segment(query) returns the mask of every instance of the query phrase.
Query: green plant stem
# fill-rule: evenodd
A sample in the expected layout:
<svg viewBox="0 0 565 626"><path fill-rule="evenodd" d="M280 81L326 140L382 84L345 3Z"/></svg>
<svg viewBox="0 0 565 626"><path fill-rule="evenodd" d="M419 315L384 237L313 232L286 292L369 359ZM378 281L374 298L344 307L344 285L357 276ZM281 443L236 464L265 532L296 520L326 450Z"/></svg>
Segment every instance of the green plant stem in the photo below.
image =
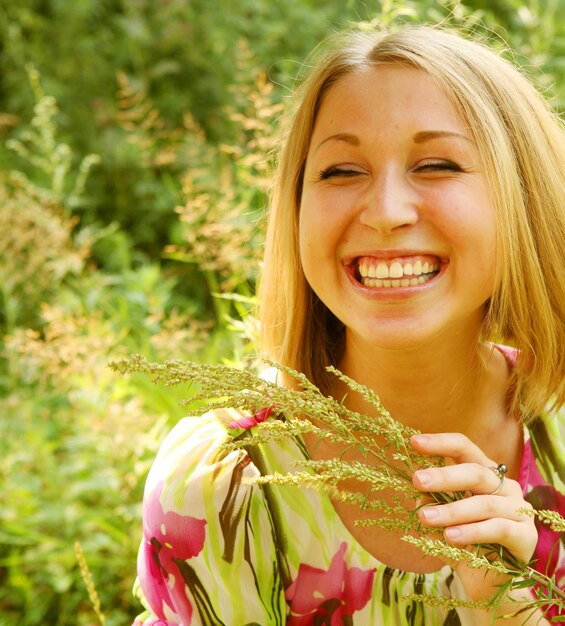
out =
<svg viewBox="0 0 565 626"><path fill-rule="evenodd" d="M551 596L556 596L565 602L565 590L560 589L557 585L555 585L551 578L541 573L529 566L528 566L524 577L534 581L539 584L545 589L551 589Z"/></svg>

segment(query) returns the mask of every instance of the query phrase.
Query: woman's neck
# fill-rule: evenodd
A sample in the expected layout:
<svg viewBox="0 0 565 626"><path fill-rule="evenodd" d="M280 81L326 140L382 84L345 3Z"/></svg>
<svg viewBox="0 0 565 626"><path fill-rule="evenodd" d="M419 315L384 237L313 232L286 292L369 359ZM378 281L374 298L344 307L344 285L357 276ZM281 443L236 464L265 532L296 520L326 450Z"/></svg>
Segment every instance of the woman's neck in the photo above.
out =
<svg viewBox="0 0 565 626"><path fill-rule="evenodd" d="M375 391L392 416L403 423L425 432L462 432L474 440L482 439L506 417L506 388L508 377L508 366L504 356L491 346L475 340L435 342L433 346L395 350L388 350L357 344L354 339L348 338L345 353L339 367L347 375ZM365 412L369 409L359 396L350 393L341 382L333 394L337 397L347 395L347 403L352 408Z"/></svg>

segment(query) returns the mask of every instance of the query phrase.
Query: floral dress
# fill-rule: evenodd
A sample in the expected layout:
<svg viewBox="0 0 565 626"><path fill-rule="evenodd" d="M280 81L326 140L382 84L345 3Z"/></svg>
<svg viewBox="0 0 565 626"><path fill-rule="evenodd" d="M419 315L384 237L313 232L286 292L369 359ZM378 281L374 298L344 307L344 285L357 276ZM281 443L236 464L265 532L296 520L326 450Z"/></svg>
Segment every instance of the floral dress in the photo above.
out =
<svg viewBox="0 0 565 626"><path fill-rule="evenodd" d="M253 415L227 408L180 421L163 442L147 480L143 508L143 539L139 550L137 592L147 610L137 618L133 626L277 626L287 624L291 626L471 626L474 622L470 609L426 605L409 597L413 594L462 599L465 593L455 571L448 565L433 573L420 574L394 569L379 562L354 539L337 514L329 497L315 489L252 483L247 479L276 472L286 473L296 470L296 463L309 457L306 448L298 437L229 451L222 444L240 437L253 437L254 425L272 417L268 408ZM524 429L525 442L519 477L526 499L537 509L550 509L565 515L564 458L561 450L563 413L543 416ZM559 587L565 586L565 549L563 537L538 523L539 538L534 557L534 566L543 573L555 574Z"/></svg>

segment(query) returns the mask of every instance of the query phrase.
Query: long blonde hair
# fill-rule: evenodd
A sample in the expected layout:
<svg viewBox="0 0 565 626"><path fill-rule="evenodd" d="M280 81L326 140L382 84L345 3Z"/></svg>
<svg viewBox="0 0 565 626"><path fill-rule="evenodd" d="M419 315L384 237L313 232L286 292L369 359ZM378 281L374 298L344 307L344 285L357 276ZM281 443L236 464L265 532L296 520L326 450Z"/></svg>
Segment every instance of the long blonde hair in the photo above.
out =
<svg viewBox="0 0 565 626"><path fill-rule="evenodd" d="M325 392L328 388L325 366L338 362L343 344L343 326L311 290L302 271L298 243L299 210L304 166L316 116L326 92L343 76L375 64L398 63L422 70L434 78L460 113L476 143L492 195L497 222L498 286L485 308L483 339L511 344L520 351L513 387L512 409L519 409L525 419L535 416L549 402L561 407L565 398L565 280L563 276L565 231L565 134L563 125L529 81L515 68L487 46L442 28L418 26L391 32L350 32L339 36L302 85L282 143L271 199L264 264L259 288L262 350L272 359L302 372Z"/></svg>

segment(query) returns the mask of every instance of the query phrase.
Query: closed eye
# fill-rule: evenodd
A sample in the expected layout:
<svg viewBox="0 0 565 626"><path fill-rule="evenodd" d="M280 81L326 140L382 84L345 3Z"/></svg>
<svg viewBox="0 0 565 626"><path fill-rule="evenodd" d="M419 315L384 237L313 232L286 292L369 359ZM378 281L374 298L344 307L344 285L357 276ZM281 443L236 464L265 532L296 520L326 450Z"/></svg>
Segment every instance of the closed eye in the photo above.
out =
<svg viewBox="0 0 565 626"><path fill-rule="evenodd" d="M325 180L337 177L348 178L364 174L359 170L348 168L338 167L332 166L332 167L322 170L318 173L319 180Z"/></svg>
<svg viewBox="0 0 565 626"><path fill-rule="evenodd" d="M461 172L465 171L462 167L455 163L451 161L438 161L432 162L425 163L417 167L416 171L422 172L430 171L428 172L442 171Z"/></svg>

